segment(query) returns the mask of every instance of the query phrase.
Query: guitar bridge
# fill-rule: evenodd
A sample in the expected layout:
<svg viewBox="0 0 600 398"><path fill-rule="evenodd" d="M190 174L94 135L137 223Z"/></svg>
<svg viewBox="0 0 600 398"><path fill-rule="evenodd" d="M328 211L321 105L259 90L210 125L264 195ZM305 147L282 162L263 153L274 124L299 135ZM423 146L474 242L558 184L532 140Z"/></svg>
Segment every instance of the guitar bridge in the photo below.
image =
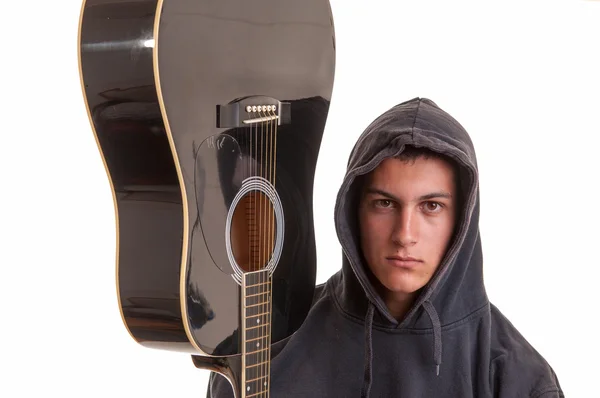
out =
<svg viewBox="0 0 600 398"><path fill-rule="evenodd" d="M233 101L225 105L217 105L216 110L216 127L221 128L229 128L249 126L255 124L276 121L277 125L287 124L291 122L291 104L288 102L282 102L271 97L261 96L248 96Z"/></svg>

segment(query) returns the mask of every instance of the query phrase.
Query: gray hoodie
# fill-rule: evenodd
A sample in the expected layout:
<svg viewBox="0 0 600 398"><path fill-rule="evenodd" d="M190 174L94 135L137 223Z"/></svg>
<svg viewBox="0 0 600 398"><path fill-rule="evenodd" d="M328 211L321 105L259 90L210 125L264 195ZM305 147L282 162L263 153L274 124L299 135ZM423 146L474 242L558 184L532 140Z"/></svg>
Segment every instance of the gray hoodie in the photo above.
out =
<svg viewBox="0 0 600 398"><path fill-rule="evenodd" d="M479 194L477 161L472 141L461 125L429 99L416 98L393 107L373 121L359 138L350 156L346 174L338 194L335 209L335 226L343 251L342 268L324 284L317 286L314 305L298 332L272 346L271 397L439 397L558 398L564 395L553 369L487 297L483 279L483 262L479 223ZM425 147L449 156L461 166L460 179L462 209L454 236L445 257L430 281L421 291L413 306L400 323L392 316L371 282L360 250L356 219L356 177L373 170L383 159L397 155L406 145ZM208 397L233 397L228 381L214 372L210 377Z"/></svg>

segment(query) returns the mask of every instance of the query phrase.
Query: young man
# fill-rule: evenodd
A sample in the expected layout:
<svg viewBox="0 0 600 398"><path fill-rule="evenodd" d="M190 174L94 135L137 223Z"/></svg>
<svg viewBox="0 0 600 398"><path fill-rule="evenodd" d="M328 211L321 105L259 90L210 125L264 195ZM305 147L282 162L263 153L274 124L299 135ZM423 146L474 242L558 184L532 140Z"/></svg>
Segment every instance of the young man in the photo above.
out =
<svg viewBox="0 0 600 398"><path fill-rule="evenodd" d="M276 397L357 397L558 398L564 395L552 368L488 299L483 282L483 262L479 226L478 169L473 145L467 133L459 123L430 100L415 98L392 108L376 119L364 132L353 149L335 207L335 225L343 251L343 267L324 284L318 287L315 302L305 322L295 334L272 347L271 396ZM232 397L231 389L225 378L212 374L208 397Z"/></svg>

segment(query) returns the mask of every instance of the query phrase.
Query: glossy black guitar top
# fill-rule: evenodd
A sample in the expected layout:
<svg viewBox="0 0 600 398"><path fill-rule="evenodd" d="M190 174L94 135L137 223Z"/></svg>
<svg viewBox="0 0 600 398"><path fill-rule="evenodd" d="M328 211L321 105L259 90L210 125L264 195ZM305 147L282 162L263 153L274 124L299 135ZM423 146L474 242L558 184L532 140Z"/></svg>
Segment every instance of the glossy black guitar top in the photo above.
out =
<svg viewBox="0 0 600 398"><path fill-rule="evenodd" d="M313 180L333 87L335 63L335 34L328 0L280 0L276 1L204 0L86 0L82 7L79 35L79 60L83 92L93 132L113 191L117 226L116 289L123 321L132 338L144 346L192 354L196 365L228 376L237 394L268 396L269 346L293 333L302 324L311 305L316 275L316 254L313 224Z"/></svg>

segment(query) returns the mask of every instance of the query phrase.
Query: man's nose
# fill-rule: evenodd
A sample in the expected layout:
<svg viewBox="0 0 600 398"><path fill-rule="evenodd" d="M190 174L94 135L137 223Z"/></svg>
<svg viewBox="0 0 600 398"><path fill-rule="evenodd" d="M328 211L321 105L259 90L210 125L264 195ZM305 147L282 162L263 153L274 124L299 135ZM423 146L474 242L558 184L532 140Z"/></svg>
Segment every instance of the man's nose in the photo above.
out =
<svg viewBox="0 0 600 398"><path fill-rule="evenodd" d="M393 241L397 244L403 246L408 246L413 245L417 242L418 226L417 218L415 212L410 209L402 209L399 213L396 219L395 227L393 233Z"/></svg>

